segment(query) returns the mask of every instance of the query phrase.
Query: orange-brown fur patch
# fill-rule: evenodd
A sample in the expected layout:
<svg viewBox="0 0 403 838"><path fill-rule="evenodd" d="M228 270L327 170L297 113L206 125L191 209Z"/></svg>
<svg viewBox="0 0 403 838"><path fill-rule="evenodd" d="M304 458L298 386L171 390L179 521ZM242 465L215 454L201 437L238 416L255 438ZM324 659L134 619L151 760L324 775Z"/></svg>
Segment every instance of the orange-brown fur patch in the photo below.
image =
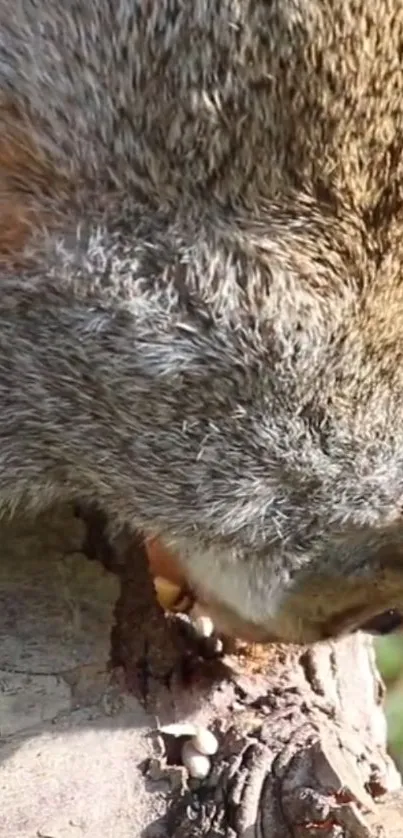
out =
<svg viewBox="0 0 403 838"><path fill-rule="evenodd" d="M171 552L164 547L158 538L150 538L146 540L146 548L151 572L154 577L161 577L167 579L170 583L177 584L180 588L186 586L186 578L180 566L178 556Z"/></svg>
<svg viewBox="0 0 403 838"><path fill-rule="evenodd" d="M23 120L14 106L7 103L0 104L0 263L13 268L26 262L24 252L34 232L43 227L48 227L55 214L50 212L50 198L65 191L66 184L52 163L39 149L27 123Z"/></svg>
<svg viewBox="0 0 403 838"><path fill-rule="evenodd" d="M11 195L8 196L0 194L0 264L14 266L21 265L24 261L24 252L30 240L33 230L41 224L40 213L35 211L24 205L23 196Z"/></svg>

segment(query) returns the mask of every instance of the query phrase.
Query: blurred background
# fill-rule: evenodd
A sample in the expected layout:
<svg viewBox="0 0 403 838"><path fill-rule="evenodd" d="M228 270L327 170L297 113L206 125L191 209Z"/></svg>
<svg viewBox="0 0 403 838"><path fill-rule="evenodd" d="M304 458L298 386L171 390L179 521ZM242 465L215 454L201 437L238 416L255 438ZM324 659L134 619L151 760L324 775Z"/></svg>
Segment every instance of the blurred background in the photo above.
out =
<svg viewBox="0 0 403 838"><path fill-rule="evenodd" d="M378 665L387 688L386 709L389 737L389 751L402 775L403 775L403 634L398 633L387 637L377 639L376 646Z"/></svg>

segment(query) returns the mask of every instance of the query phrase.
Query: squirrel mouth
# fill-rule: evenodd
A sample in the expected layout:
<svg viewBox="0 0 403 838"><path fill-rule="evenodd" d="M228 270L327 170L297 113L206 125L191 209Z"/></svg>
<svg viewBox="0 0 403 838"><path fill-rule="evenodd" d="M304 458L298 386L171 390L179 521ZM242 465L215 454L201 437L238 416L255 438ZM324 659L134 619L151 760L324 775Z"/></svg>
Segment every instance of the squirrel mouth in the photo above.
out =
<svg viewBox="0 0 403 838"><path fill-rule="evenodd" d="M396 609L390 609L372 618L362 625L360 626L360 630L377 636L388 635L402 628L403 622L403 613Z"/></svg>
<svg viewBox="0 0 403 838"><path fill-rule="evenodd" d="M329 638L360 631L376 636L385 636L399 630L403 627L403 612L396 608L392 608L381 612L363 615L362 611L355 610L339 615L326 626L325 637Z"/></svg>

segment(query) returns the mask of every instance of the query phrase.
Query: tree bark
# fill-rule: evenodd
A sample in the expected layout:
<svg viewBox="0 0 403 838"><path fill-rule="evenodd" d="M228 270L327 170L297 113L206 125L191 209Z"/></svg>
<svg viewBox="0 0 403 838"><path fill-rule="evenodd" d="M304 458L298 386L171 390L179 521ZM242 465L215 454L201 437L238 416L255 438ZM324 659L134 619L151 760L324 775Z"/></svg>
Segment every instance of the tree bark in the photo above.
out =
<svg viewBox="0 0 403 838"><path fill-rule="evenodd" d="M107 538L103 516L87 510L78 518L69 510L54 511L35 523L20 519L1 526L0 605L0 837L13 838L247 838L403 838L403 802L399 777L387 753L382 683L376 670L372 643L362 635L308 649L269 647L264 650L236 647L221 660L204 658L199 647L190 641L181 622L167 619L157 606L142 543L128 534L115 542ZM161 724L186 720L207 726L217 734L219 748L206 781L189 780L180 760L180 741L161 731Z"/></svg>
<svg viewBox="0 0 403 838"><path fill-rule="evenodd" d="M140 575L138 569L147 567L141 542L129 543L109 563L120 568L122 582L116 639L120 666L124 666L131 689L145 688L138 680L138 661L150 677L142 697L166 719L198 718L216 732L221 744L210 777L202 784L182 785L170 801L166 821L167 835L177 838L220 838L299 838L311 836L326 838L403 838L403 802L399 775L386 751L386 724L383 710L384 688L376 668L372 640L361 633L334 643L324 643L305 649L274 647L264 650L241 650L226 656L223 663L197 661L181 670L183 647L176 649L162 616L158 614L147 571ZM159 738L160 756L149 765L148 774L160 781L168 771L175 776L175 756L169 760L170 744L165 736ZM95 555L103 546L102 526L94 519L91 539ZM158 670L161 660L167 661L172 678L159 678ZM144 632L144 626L152 626L151 632ZM178 751L176 761L180 773Z"/></svg>

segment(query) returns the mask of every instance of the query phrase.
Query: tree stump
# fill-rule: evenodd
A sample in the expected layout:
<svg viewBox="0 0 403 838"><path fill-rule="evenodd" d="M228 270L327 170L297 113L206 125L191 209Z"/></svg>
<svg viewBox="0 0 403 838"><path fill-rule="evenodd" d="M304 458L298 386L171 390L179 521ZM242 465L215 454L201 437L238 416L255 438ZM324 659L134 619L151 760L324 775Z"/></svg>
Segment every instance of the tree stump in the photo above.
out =
<svg viewBox="0 0 403 838"><path fill-rule="evenodd" d="M327 838L369 838L403 836L403 817L399 812L400 794L380 807L376 804L391 791L400 788L400 778L386 751L386 724L383 712L384 687L377 672L372 641L367 635L358 634L335 643L323 643L306 649L274 647L225 656L224 664L196 664L189 673L185 693L180 683L154 679L152 686L148 684L146 698L167 720L189 718L213 727L221 744L211 775L203 784L190 783L172 798L167 815L167 834L176 838L220 838L278 838L312 836ZM149 672L156 672L153 660L174 660L164 617L158 614L147 571L140 575L138 569L147 567L140 559L141 542L131 543L128 537L128 544L114 560L124 570L118 611L118 647L124 650L119 659L132 686L139 682L134 673L139 661L148 658ZM159 737L160 757L152 762L151 775L159 781L172 772L166 738ZM105 543L101 521L92 521L94 553ZM138 643L145 625L153 626L145 649L139 654ZM177 773L181 773L177 749Z"/></svg>
<svg viewBox="0 0 403 838"><path fill-rule="evenodd" d="M371 641L364 634L307 649L272 647L262 650L237 649L220 661L202 659L157 607L141 541L128 536L110 543L101 516L88 510L78 519L71 510L56 510L35 523L22 520L2 525L0 585L0 835L15 838L243 838L399 838L403 835L403 801L398 774L387 754L382 684L376 669ZM214 730L220 743L209 777L202 782L188 779L180 761L179 743L160 731L161 722L192 720Z"/></svg>

